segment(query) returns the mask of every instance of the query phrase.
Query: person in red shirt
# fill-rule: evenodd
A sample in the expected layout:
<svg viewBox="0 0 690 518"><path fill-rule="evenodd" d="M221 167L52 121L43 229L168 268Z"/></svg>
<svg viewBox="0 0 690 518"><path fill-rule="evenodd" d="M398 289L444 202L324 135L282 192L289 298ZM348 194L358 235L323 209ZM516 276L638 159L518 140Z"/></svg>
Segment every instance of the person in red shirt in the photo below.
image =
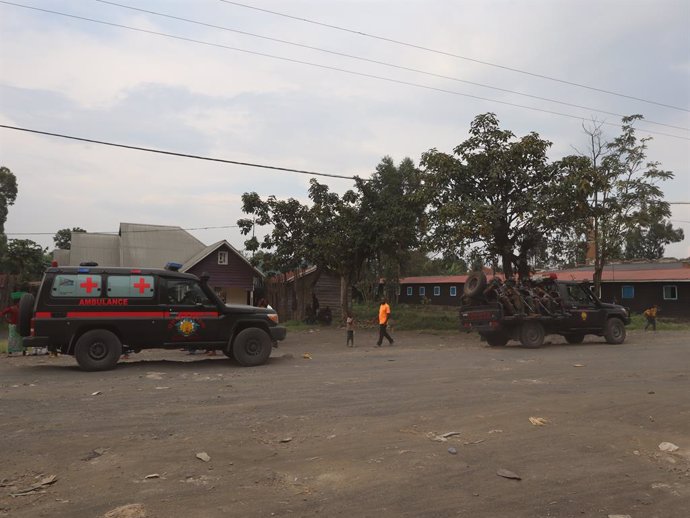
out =
<svg viewBox="0 0 690 518"><path fill-rule="evenodd" d="M379 310L378 323L379 321L379 336L378 341L376 345L380 347L384 338L388 340L390 345L394 345L394 340L387 332L387 328L388 322L390 315L390 307L387 302L387 298L382 298Z"/></svg>
<svg viewBox="0 0 690 518"><path fill-rule="evenodd" d="M18 321L19 313L18 302L16 299L11 306L9 306L0 312L0 316L9 324L8 329L8 347L7 352L8 356L14 352L24 352L21 341L21 338L18 333L16 327Z"/></svg>

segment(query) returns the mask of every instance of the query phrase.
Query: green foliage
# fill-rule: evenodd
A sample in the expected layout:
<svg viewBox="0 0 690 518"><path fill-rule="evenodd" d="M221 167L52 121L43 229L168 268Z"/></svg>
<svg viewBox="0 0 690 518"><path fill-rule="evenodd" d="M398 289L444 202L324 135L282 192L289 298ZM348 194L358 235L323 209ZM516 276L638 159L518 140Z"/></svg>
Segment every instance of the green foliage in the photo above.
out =
<svg viewBox="0 0 690 518"><path fill-rule="evenodd" d="M459 330L459 316L457 307L428 305L415 305L399 304L391 307L391 324L394 330L426 330L445 331L450 330L455 331ZM358 328L367 328L378 329L376 320L379 305L375 304L354 304L353 313Z"/></svg>
<svg viewBox="0 0 690 518"><path fill-rule="evenodd" d="M643 118L641 114L623 117L621 134L611 142L604 143L600 123L585 130L589 138L589 148L586 156L568 158L573 161L580 160L580 166L572 171L568 182L571 187L571 202L575 206L579 221L572 227L575 235L595 244L594 275L595 290L598 291L604 266L614 259L640 252L653 256L663 255L663 246L683 235L662 223L664 219L670 217L670 206L664 199L658 183L673 178L673 173L659 169L659 162L647 161L647 143L652 137L638 138L635 132L634 123ZM625 252L626 246L630 247L629 254Z"/></svg>
<svg viewBox="0 0 690 518"><path fill-rule="evenodd" d="M6 167L2 166L0 169L0 268L6 260L7 244L7 239L5 233L4 226L7 219L9 208L15 202L18 190L17 181L15 175Z"/></svg>
<svg viewBox="0 0 690 518"><path fill-rule="evenodd" d="M671 223L667 221L651 222L647 228L635 227L626 236L624 257L627 259L642 259L655 260L664 257L665 245L682 241L684 238L684 233L682 228L674 229Z"/></svg>
<svg viewBox="0 0 690 518"><path fill-rule="evenodd" d="M40 280L45 270L50 265L50 259L47 253L47 249L42 248L39 244L31 240L15 239L9 241L5 266L7 273L18 276L17 280L18 284L17 288L21 290L26 290L28 286L28 282Z"/></svg>
<svg viewBox="0 0 690 518"><path fill-rule="evenodd" d="M54 236L53 239L56 249L69 250L71 247L71 243L72 233L77 232L85 232L87 231L79 227L73 227L72 229L66 228L58 230Z"/></svg>
<svg viewBox="0 0 690 518"><path fill-rule="evenodd" d="M477 252L485 258L500 257L504 271L511 276L515 270L522 276L528 275L530 254L545 241L559 214L557 194L559 185L562 180L561 169L548 165L546 154L551 144L534 132L517 139L511 131L501 129L496 114L488 113L475 117L470 128L470 137L455 148L452 155L432 149L423 155L422 164L425 169L425 190L430 201L428 247L451 256L463 257L472 251Z"/></svg>

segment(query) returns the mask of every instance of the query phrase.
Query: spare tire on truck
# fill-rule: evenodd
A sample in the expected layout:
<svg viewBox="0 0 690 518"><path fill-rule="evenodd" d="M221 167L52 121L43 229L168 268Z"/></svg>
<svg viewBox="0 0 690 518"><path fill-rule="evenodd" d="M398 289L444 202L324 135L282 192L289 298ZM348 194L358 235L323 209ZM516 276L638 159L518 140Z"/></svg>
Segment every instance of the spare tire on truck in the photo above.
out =
<svg viewBox="0 0 690 518"><path fill-rule="evenodd" d="M485 274L481 271L477 271L471 273L468 277L464 285L463 290L463 294L467 297L473 298L478 297L482 294L487 285L487 279Z"/></svg>
<svg viewBox="0 0 690 518"><path fill-rule="evenodd" d="M18 309L18 315L17 330L20 336L27 337L31 335L31 320L33 316L35 298L33 294L25 293L22 296L19 302Z"/></svg>

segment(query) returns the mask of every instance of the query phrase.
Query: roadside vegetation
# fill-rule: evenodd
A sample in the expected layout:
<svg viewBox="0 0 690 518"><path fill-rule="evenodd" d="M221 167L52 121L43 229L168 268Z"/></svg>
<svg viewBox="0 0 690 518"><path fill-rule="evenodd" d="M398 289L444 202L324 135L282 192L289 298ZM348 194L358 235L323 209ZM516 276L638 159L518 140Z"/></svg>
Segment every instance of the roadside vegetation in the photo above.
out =
<svg viewBox="0 0 690 518"><path fill-rule="evenodd" d="M459 325L458 307L430 305L415 305L399 304L391 307L391 324L393 331L455 331L460 332ZM376 320L378 312L378 304L354 304L352 309L358 329L375 329L378 325ZM667 318L657 318L657 331L690 331L690 321ZM291 331L305 331L319 327L319 325L309 325L299 321L292 320L282 323ZM630 325L626 326L629 331L636 330L643 330L647 320L640 314L634 314ZM333 321L332 327L338 327L341 323Z"/></svg>

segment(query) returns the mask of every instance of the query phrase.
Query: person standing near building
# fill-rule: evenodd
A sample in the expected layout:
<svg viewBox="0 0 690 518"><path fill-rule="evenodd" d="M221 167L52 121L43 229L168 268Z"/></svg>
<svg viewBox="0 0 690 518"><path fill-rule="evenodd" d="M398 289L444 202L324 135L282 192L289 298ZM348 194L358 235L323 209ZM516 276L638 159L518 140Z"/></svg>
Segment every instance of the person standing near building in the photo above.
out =
<svg viewBox="0 0 690 518"><path fill-rule="evenodd" d="M348 312L346 320L346 330L347 334L346 345L349 347L354 347L354 334L355 324L353 316L351 312Z"/></svg>
<svg viewBox="0 0 690 518"><path fill-rule="evenodd" d="M387 331L387 327L390 316L390 307L387 302L387 298L382 298L380 303L378 320L379 324L379 336L377 344L379 348L382 344L384 337L388 340L390 345L394 345L394 340L390 336Z"/></svg>
<svg viewBox="0 0 690 518"><path fill-rule="evenodd" d="M644 329L645 331L651 326L653 331L656 331L656 318L658 310L658 306L656 304L644 311L643 315L644 315L647 321Z"/></svg>

